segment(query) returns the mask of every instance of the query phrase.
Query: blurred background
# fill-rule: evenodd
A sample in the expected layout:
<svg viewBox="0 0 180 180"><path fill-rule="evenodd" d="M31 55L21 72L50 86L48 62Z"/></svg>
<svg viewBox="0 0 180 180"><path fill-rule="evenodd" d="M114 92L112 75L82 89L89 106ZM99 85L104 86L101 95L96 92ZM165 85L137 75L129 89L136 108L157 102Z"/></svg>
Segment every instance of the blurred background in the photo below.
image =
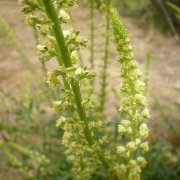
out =
<svg viewBox="0 0 180 180"><path fill-rule="evenodd" d="M60 139L62 132L55 127L57 116L51 111L51 105L57 93L52 91L46 86L46 71L52 68L51 62L45 67L41 65L36 54L36 44L38 44L38 40L36 36L36 31L26 25L23 15L20 10L17 0L0 0L0 109L0 179L4 180L19 179L71 179L70 171L71 165L66 159L63 153L64 150L60 143ZM142 179L151 180L180 180L180 69L180 0L116 0L115 4L128 31L129 37L135 50L135 54L141 69L144 73L144 79L148 86L147 94L150 99L151 120L148 122L150 129L150 151L146 155L148 163L142 174ZM116 116L118 104L115 94L113 93L114 89L119 87L120 82L119 77L120 65L116 62L115 51L113 48L110 62L108 69L109 73L109 94L106 105L108 118L112 121L117 118ZM88 6L80 0L78 9L73 9L71 14L74 26L85 36L89 39L89 19ZM96 72L100 68L102 55L100 47L104 44L100 36L103 32L104 24L103 14L99 8L101 1L97 0L97 10L95 14L96 28L95 38L96 60ZM89 54L88 50L84 50L82 54L84 58L84 65L89 66L88 58ZM96 82L98 87L98 79Z"/></svg>

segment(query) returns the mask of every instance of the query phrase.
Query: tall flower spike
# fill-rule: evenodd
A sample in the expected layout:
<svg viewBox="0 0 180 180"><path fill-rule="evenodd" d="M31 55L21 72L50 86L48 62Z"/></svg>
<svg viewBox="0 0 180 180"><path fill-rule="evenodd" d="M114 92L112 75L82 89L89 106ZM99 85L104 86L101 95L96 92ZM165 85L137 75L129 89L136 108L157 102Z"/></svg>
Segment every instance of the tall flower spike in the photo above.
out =
<svg viewBox="0 0 180 180"><path fill-rule="evenodd" d="M76 51L86 46L86 39L80 36L78 31L70 30L62 31L62 23L67 23L70 19L70 17L64 9L76 5L76 0L20 0L22 9L27 8L29 13L24 15L29 18L29 14L32 18L28 19L29 25L34 24L37 28L41 37L41 41L44 45L38 45L37 48L40 60L44 63L55 57L58 62L58 67L54 70L47 73L48 77L47 82L49 86L54 88L58 86L61 87L61 96L54 102L53 107L54 111L61 116L57 121L57 127L61 127L64 131L62 142L66 149L65 152L67 159L71 161L73 165L74 179L90 179L95 170L104 167L108 172L109 168L109 165L107 161L107 156L102 148L106 142L105 137L100 135L96 138L97 134L103 130L103 123L97 118L91 118L94 114L94 102L90 96L86 97L82 97L80 86L86 80L90 81L94 78L94 74L85 68L78 68ZM33 8L30 2L34 2L37 8ZM89 113L93 111L93 115Z"/></svg>
<svg viewBox="0 0 180 180"><path fill-rule="evenodd" d="M133 49L127 36L126 30L124 26L120 20L117 11L113 9L111 12L111 19L114 37L116 43L118 55L118 61L121 63L122 67L120 74L120 76L124 79L120 88L120 92L123 93L123 97L120 103L120 112L126 112L126 120L121 121L118 127L118 132L125 135L129 137L130 141L126 145L117 147L117 154L119 155L123 154L123 157L126 163L126 171L124 171L124 178L129 180L134 179L140 179L141 168L145 166L146 162L144 158L138 155L137 151L143 152L148 150L148 146L147 142L143 142L148 136L148 128L145 123L141 123L144 118L149 118L149 112L147 108L147 100L144 94L144 83L140 81L141 73L137 66L137 62L134 58L134 54ZM125 151L127 153L121 153Z"/></svg>

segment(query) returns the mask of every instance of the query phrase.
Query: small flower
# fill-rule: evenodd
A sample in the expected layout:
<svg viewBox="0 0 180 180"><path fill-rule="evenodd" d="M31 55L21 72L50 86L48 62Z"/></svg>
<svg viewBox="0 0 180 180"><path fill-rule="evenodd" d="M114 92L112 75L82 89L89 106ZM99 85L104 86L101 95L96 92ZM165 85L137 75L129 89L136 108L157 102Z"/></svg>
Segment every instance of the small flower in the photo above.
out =
<svg viewBox="0 0 180 180"><path fill-rule="evenodd" d="M117 164L114 166L114 170L118 176L121 176L125 174L127 170L127 166L126 168L125 164L119 164L121 165Z"/></svg>
<svg viewBox="0 0 180 180"><path fill-rule="evenodd" d="M135 151L137 148L134 142L128 142L127 145L127 149L130 151Z"/></svg>
<svg viewBox="0 0 180 180"><path fill-rule="evenodd" d="M119 133L123 133L126 132L126 128L122 125L118 125L118 131Z"/></svg>
<svg viewBox="0 0 180 180"><path fill-rule="evenodd" d="M47 35L45 39L46 45L48 49L51 49L55 47L56 42L55 37L51 35Z"/></svg>
<svg viewBox="0 0 180 180"><path fill-rule="evenodd" d="M149 147L148 142L145 142L141 144L140 147L142 148L143 152L147 152L149 149Z"/></svg>
<svg viewBox="0 0 180 180"><path fill-rule="evenodd" d="M137 138L135 141L135 145L138 146L140 145L141 141L141 139Z"/></svg>
<svg viewBox="0 0 180 180"><path fill-rule="evenodd" d="M144 91L145 87L145 83L139 80L138 79L135 83L135 89L136 93L140 93Z"/></svg>
<svg viewBox="0 0 180 180"><path fill-rule="evenodd" d="M66 120L66 118L62 116L62 117L59 118L56 122L56 127L58 127L58 128L63 126L65 124Z"/></svg>
<svg viewBox="0 0 180 180"><path fill-rule="evenodd" d="M147 104L147 98L144 96L140 94L136 94L135 98L137 103L138 104L144 106Z"/></svg>
<svg viewBox="0 0 180 180"><path fill-rule="evenodd" d="M63 107L62 102L63 101L55 101L53 104L53 109L55 113L59 113L62 109L62 105Z"/></svg>
<svg viewBox="0 0 180 180"><path fill-rule="evenodd" d="M147 162L143 157L139 156L137 159L138 164L142 167L145 167L147 163Z"/></svg>
<svg viewBox="0 0 180 180"><path fill-rule="evenodd" d="M96 76L90 71L85 69L79 68L77 68L75 72L76 78L78 78L79 81L83 79L92 79Z"/></svg>
<svg viewBox="0 0 180 180"><path fill-rule="evenodd" d="M134 81L138 79L142 76L142 72L138 69L134 69L129 72L129 76L128 77L132 80Z"/></svg>
<svg viewBox="0 0 180 180"><path fill-rule="evenodd" d="M40 61L44 64L44 63L48 61L53 57L54 57L55 53L53 51L49 51L47 47L46 46L38 45L36 46L37 52L37 53L39 56Z"/></svg>
<svg viewBox="0 0 180 180"><path fill-rule="evenodd" d="M142 114L140 114L137 112L136 112L133 117L133 121L139 122L144 118L140 115Z"/></svg>
<svg viewBox="0 0 180 180"><path fill-rule="evenodd" d="M70 21L70 17L68 13L67 14L64 10L60 10L59 16L58 17L62 23L68 23Z"/></svg>
<svg viewBox="0 0 180 180"><path fill-rule="evenodd" d="M130 135L132 135L132 133L133 131L131 127L128 127L127 129L127 133Z"/></svg>
<svg viewBox="0 0 180 180"><path fill-rule="evenodd" d="M121 155L122 154L126 151L126 148L123 146L118 146L117 149L117 154Z"/></svg>
<svg viewBox="0 0 180 180"><path fill-rule="evenodd" d="M70 36L71 32L70 30L64 30L63 32L64 38L68 38L66 37Z"/></svg>
<svg viewBox="0 0 180 180"><path fill-rule="evenodd" d="M149 133L149 131L147 126L144 122L142 125L141 123L139 130L140 136L144 139L146 139L148 137Z"/></svg>
<svg viewBox="0 0 180 180"><path fill-rule="evenodd" d="M130 160L129 167L134 169L135 168L139 165L137 163L136 160Z"/></svg>
<svg viewBox="0 0 180 180"><path fill-rule="evenodd" d="M47 84L50 85L48 86L52 88L57 86L59 83L58 77L57 76L55 72L53 71L49 71L47 74Z"/></svg>
<svg viewBox="0 0 180 180"><path fill-rule="evenodd" d="M26 14L28 15L25 15L25 19L26 21L29 26L35 26L39 21L39 19L37 17L30 14Z"/></svg>
<svg viewBox="0 0 180 180"><path fill-rule="evenodd" d="M45 46L41 45L37 45L36 47L38 55L47 51L48 51L48 48Z"/></svg>
<svg viewBox="0 0 180 180"><path fill-rule="evenodd" d="M77 63L79 60L78 56L76 52L77 51L73 51L71 54L71 59L73 64L77 64Z"/></svg>
<svg viewBox="0 0 180 180"><path fill-rule="evenodd" d="M124 127L128 128L130 126L131 122L128 120L122 120L121 123Z"/></svg>
<svg viewBox="0 0 180 180"><path fill-rule="evenodd" d="M150 114L148 109L146 109L141 113L142 117L143 117L147 119L151 118L150 117Z"/></svg>

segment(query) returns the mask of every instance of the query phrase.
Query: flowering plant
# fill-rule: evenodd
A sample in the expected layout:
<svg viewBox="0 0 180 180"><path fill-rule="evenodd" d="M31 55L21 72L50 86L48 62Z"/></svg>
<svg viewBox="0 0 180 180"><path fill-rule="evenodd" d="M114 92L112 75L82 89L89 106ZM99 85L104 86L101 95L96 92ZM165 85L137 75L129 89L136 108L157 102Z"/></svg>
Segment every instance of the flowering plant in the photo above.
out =
<svg viewBox="0 0 180 180"><path fill-rule="evenodd" d="M140 155L148 150L148 144L145 140L148 136L148 129L146 124L142 122L143 118L149 118L149 113L146 107L147 103L147 99L144 95L144 84L140 79L141 73L137 66L137 62L134 58L133 50L129 42L125 28L121 22L115 10L110 10L111 6L111 0L106 0L106 20L107 24L106 29L106 41L105 54L102 75L102 87L107 85L106 73L109 56L109 51L110 19L112 26L113 32L117 46L118 60L122 65L121 72L121 76L124 80L119 91L125 96L121 100L120 107L120 111L125 119L122 120L118 126L118 131L120 135L127 136L128 141L120 145L111 145L110 131L108 131L106 119L104 114L105 92L102 88L101 108L98 108L99 104L94 100L92 92L84 92L84 87L88 84L93 85L93 81L95 77L93 70L94 64L93 57L93 52L91 52L91 70L84 67L79 67L79 62L78 51L85 47L87 42L86 38L81 36L79 32L74 29L63 30L63 24L69 23L70 19L68 12L69 8L77 5L77 0L19 0L22 10L25 15L26 22L30 25L37 28L41 44L37 46L37 51L41 62L45 64L49 61L57 60L59 66L47 73L47 82L50 87L58 89L59 98L53 104L53 111L59 115L56 125L59 128L63 129L64 134L62 139L62 143L66 149L65 152L67 158L73 165L72 171L74 179L91 179L96 172L101 168L104 173L106 179L140 179L141 168L146 165L146 160ZM93 11L93 2L91 8Z"/></svg>

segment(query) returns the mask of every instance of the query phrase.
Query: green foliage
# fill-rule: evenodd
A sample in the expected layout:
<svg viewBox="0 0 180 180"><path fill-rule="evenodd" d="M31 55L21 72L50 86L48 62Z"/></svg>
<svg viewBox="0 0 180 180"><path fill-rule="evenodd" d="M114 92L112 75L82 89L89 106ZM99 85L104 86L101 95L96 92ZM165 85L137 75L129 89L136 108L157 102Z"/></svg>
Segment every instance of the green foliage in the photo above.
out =
<svg viewBox="0 0 180 180"><path fill-rule="evenodd" d="M172 31L172 25L174 29L175 28L178 27L179 23L176 18L176 14L168 4L172 4L173 2L173 6L177 6L178 7L180 6L180 2L177 0L146 0L148 1L140 0L131 0L125 1L127 0L123 0L121 1L117 1L119 8L121 14L131 16L136 18L137 19L138 17L138 22L146 27L150 27L154 26L155 28L159 28L160 30L165 31L168 29Z"/></svg>
<svg viewBox="0 0 180 180"><path fill-rule="evenodd" d="M177 180L179 179L180 171L180 166L179 162L180 158L178 151L175 150L171 144L170 144L166 141L162 139L159 139L151 143L150 151L146 154L146 158L148 161L149 162L147 166L142 173L142 179L145 180L153 180L155 179L160 180L164 179L169 180L174 179L172 180Z"/></svg>
<svg viewBox="0 0 180 180"><path fill-rule="evenodd" d="M180 20L180 7L179 7L176 5L170 2L168 2L168 5L173 9L174 9L177 14L176 13L176 17Z"/></svg>
<svg viewBox="0 0 180 180"><path fill-rule="evenodd" d="M1 162L0 167L8 166L14 169L20 173L22 177L27 178L33 178L37 179L48 178L63 178L64 176L69 177L65 175L70 169L71 165L67 161L63 154L65 149L61 146L57 137L61 137L63 133L54 130L55 125L54 124L55 120L57 117L51 114L49 115L43 107L48 105L42 99L47 98L47 94L44 94L44 91L40 90L41 95L36 91L33 95L24 89L26 88L23 86L23 93L21 91L22 99L14 99L9 96L5 97L5 101L8 101L8 105L7 109L10 109L10 114L14 115L12 121L10 117L4 115L4 117L10 120L7 122L2 119L0 120L1 138L2 136L0 143L2 156L1 157ZM33 96L36 94L38 96Z"/></svg>

